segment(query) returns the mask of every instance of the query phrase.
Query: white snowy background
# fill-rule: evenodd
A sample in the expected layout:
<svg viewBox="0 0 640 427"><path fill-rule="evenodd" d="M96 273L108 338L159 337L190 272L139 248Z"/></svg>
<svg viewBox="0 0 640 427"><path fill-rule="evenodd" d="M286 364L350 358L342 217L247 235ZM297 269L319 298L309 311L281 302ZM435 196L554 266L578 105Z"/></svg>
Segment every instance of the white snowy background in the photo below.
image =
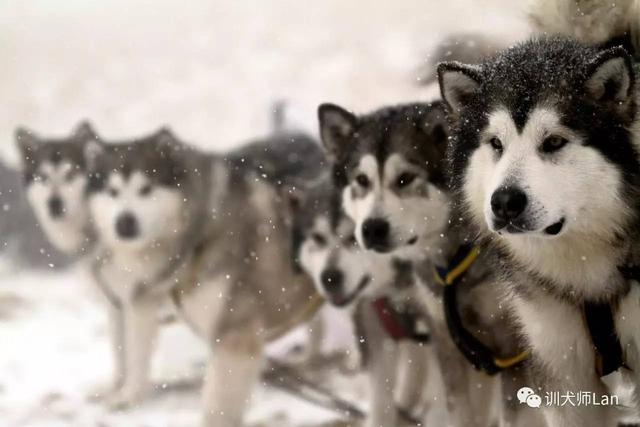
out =
<svg viewBox="0 0 640 427"><path fill-rule="evenodd" d="M145 133L167 123L186 141L219 152L269 132L271 107L276 100L288 100L290 123L315 134L315 109L319 103L330 100L362 113L385 104L431 99L438 92L418 85L419 72L436 42L449 33L478 31L491 34L506 43L523 38L528 32L522 1L431 0L374 1L368 0L278 1L60 0L0 1L0 158L14 166L18 164L12 136L16 125L24 125L46 135L65 135L81 118L88 118L105 139L125 138ZM163 331L154 364L154 378L161 385L156 397L130 412L113 413L85 399L88 389L108 379L111 366L104 312L82 266L33 272L16 265L13 259L0 261L0 426L162 427L196 426L199 418L198 392L196 387L204 355L204 347L179 325L171 325ZM330 418L331 414L268 388L258 388L247 420L254 425L279 426L309 426ZM365 390L355 386L347 393L364 402ZM172 384L187 381L186 388L172 391ZM345 337L337 337L332 344L338 346ZM334 315L331 324L341 321Z"/></svg>

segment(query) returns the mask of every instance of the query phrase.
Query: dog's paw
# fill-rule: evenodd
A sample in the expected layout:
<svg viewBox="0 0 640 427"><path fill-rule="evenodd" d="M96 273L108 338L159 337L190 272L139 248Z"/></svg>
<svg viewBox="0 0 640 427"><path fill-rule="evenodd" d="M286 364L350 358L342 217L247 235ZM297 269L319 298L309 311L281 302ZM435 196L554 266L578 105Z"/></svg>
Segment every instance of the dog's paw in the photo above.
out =
<svg viewBox="0 0 640 427"><path fill-rule="evenodd" d="M132 389L124 387L120 390L108 398L107 405L112 411L119 411L128 409L137 405L145 399L148 395L150 391L148 387Z"/></svg>

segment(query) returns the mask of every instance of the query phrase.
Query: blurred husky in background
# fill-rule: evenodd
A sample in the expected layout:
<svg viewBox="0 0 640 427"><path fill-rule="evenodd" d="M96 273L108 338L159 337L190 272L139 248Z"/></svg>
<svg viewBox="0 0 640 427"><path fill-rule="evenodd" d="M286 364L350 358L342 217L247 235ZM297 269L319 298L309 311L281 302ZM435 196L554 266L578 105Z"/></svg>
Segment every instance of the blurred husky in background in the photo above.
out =
<svg viewBox="0 0 640 427"><path fill-rule="evenodd" d="M62 252L72 255L85 255L92 245L93 238L86 201L86 188L87 184L85 151L100 145L99 139L88 122L82 122L69 137L58 139L39 137L33 132L20 127L16 132L16 142L21 152L23 173L27 199L32 208L41 227L52 244Z"/></svg>
<svg viewBox="0 0 640 427"><path fill-rule="evenodd" d="M430 327L445 386L450 423L456 426L487 426L496 415L491 392L498 384L482 372L477 372L459 349L458 337L452 337L443 304L443 287L434 279L436 266L446 266L465 241L452 226L450 204L451 197L446 185L444 156L449 132L442 102L428 104L413 104L381 109L371 114L355 115L340 107L330 104L320 105L319 114L322 139L333 165L333 178L345 212L355 223L355 234L360 246L396 261L407 260L418 283L413 301L430 320ZM491 275L486 260L479 259L468 270L457 291L456 309L461 315L463 324L500 357L516 355L519 343L509 326L509 315L497 304L498 296L491 285ZM509 376L501 376L506 397L520 379L520 372L510 372ZM503 399L503 418L510 423L515 417L516 407L507 399ZM481 385L488 391L479 399L474 399L473 385ZM394 288L388 292L399 292L403 282L394 282Z"/></svg>
<svg viewBox="0 0 640 427"><path fill-rule="evenodd" d="M354 236L354 222L342 212L341 201L328 176L310 185L293 190L290 196L294 214L293 229L298 241L296 260L306 273L312 277L317 290L332 305L350 310L356 325L370 382L371 411L366 424L372 426L400 425L397 406L401 413L421 420L423 409L430 349L422 343L403 341L396 343L381 323L374 302L390 288L392 282L413 281L412 276L406 277L407 269L401 264L395 265L390 258L360 248ZM399 374L402 380L399 385L396 378Z"/></svg>
<svg viewBox="0 0 640 427"><path fill-rule="evenodd" d="M288 138L291 157L269 157L262 144L278 144L282 141L257 142L225 156L202 153L185 145L168 132L164 131L133 143L105 145L102 151L91 158L91 179L89 204L100 239L100 252L95 267L96 276L111 299L115 348L123 347L117 377L122 377L111 400L112 405L125 406L137 402L149 389L149 361L157 328L157 308L163 298L170 296L187 323L212 349L204 384L205 426L238 426L261 368L263 345L311 318L322 302L310 280L292 268L291 220L287 204L280 195L279 185L322 166L321 148L309 138L294 135Z"/></svg>

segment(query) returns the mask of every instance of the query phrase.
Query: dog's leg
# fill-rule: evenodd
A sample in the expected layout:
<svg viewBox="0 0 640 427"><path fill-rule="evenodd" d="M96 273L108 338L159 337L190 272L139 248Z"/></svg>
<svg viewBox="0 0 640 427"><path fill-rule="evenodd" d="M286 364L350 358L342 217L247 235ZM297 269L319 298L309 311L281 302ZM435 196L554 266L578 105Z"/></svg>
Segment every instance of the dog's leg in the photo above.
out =
<svg viewBox="0 0 640 427"><path fill-rule="evenodd" d="M94 388L89 393L88 400L98 401L110 397L120 389L124 382L125 375L124 356L125 347L123 329L123 311L117 304L111 301L106 301L108 316L110 345L112 354L113 366L113 371L111 380L107 383Z"/></svg>
<svg viewBox="0 0 640 427"><path fill-rule="evenodd" d="M545 398L545 392L557 392L561 394L584 392L595 395L597 399L608 392L596 373L595 353L580 310L560 300L542 295L529 296L527 301L516 299L514 306L526 336L533 350L531 361L530 379L533 389L537 390L542 400L541 405L549 427L609 427L617 425L615 410L610 407L598 405L584 405L580 406L555 402L548 405Z"/></svg>
<svg viewBox="0 0 640 427"><path fill-rule="evenodd" d="M245 410L250 400L253 388L257 381L262 366L263 352L261 340L257 336L259 329L252 327L230 333L223 338L220 343L215 344L207 367L202 396L204 401L204 427L241 427Z"/></svg>
<svg viewBox="0 0 640 427"><path fill-rule="evenodd" d="M410 342L402 342L400 345L399 372L400 376L397 389L397 398L398 406L403 409L412 413L419 408L424 396L425 387L428 381L428 369L430 361L429 359L430 353L426 344Z"/></svg>
<svg viewBox="0 0 640 427"><path fill-rule="evenodd" d="M489 423L484 417L474 413L474 406L470 395L471 391L470 371L474 369L459 351L449 336L446 325L437 322L432 329L432 334L445 389L446 403L448 411L449 425L456 427L479 426L485 427Z"/></svg>
<svg viewBox="0 0 640 427"><path fill-rule="evenodd" d="M150 375L152 355L159 327L158 312L159 303L157 299L140 299L128 302L123 306L124 340L125 344L124 361L125 376L123 384L119 391L110 400L110 406L117 409L124 408L140 402L149 392L151 388Z"/></svg>
<svg viewBox="0 0 640 427"><path fill-rule="evenodd" d="M531 408L525 404L519 402L517 395L518 390L523 387L530 387L530 382L528 379L526 366L518 366L500 373L500 379L501 387L499 396L500 398L500 427L541 427L546 425L543 417L538 408Z"/></svg>
<svg viewBox="0 0 640 427"><path fill-rule="evenodd" d="M362 304L358 314L363 336L366 355L367 368L370 385L371 411L366 423L367 427L384 427L397 425L397 410L394 397L397 369L397 344L388 338L371 303L365 300Z"/></svg>

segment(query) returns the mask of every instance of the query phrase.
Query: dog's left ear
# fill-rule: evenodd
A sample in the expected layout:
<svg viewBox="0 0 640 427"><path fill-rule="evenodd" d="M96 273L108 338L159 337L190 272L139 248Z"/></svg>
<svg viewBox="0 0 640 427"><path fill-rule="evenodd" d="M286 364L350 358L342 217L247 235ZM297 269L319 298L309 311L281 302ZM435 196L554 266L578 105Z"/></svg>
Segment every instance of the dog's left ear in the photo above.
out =
<svg viewBox="0 0 640 427"><path fill-rule="evenodd" d="M340 160L343 156L348 145L348 140L351 138L355 131L357 120L356 116L350 112L334 104L326 103L320 105L318 109L318 116L320 128L320 136L328 157L333 162Z"/></svg>
<svg viewBox="0 0 640 427"><path fill-rule="evenodd" d="M437 65L437 71L441 94L443 99L447 105L451 118L457 120L462 109L477 92L481 83L480 70L478 66L464 64L457 62L444 62Z"/></svg>
<svg viewBox="0 0 640 427"><path fill-rule="evenodd" d="M590 65L587 74L587 78L584 85L588 95L597 101L609 106L613 108L622 114L629 114L633 108L634 98L635 78L632 65L632 59L625 49L621 47L615 47L600 52Z"/></svg>

